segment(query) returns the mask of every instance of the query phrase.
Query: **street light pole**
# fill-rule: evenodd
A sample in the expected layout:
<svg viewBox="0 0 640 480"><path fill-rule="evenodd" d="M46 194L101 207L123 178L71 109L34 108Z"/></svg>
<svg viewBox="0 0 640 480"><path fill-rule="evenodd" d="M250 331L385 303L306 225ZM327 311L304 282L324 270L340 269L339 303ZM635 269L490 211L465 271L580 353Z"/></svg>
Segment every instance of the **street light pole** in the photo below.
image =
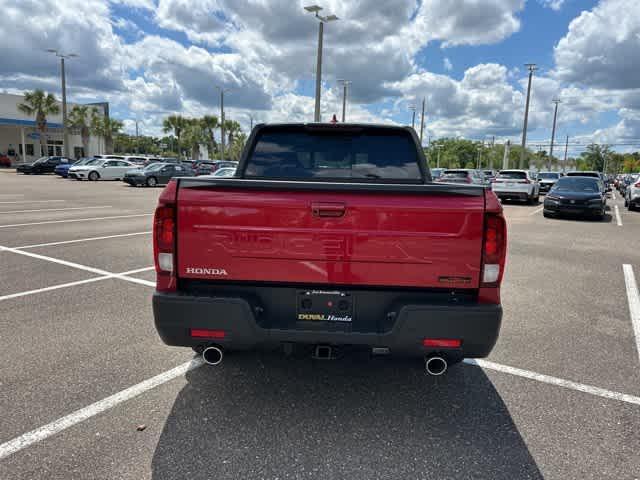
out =
<svg viewBox="0 0 640 480"><path fill-rule="evenodd" d="M68 54L64 54L55 49L47 49L47 51L54 54L61 59L61 76L62 98L63 133L63 156L67 157L69 156L68 145L67 116L66 87L65 60L67 58L73 58L79 55L72 53Z"/></svg>
<svg viewBox="0 0 640 480"><path fill-rule="evenodd" d="M348 85L352 83L351 81L344 79L338 79L338 82L343 84L343 94L342 115L342 123L345 123L346 119L346 102L348 89Z"/></svg>
<svg viewBox="0 0 640 480"><path fill-rule="evenodd" d="M338 20L338 17L334 15L322 16L317 12L322 11L322 7L315 5L303 7L307 12L314 13L319 22L317 56L316 77L315 105L314 116L314 122L320 122L320 110L321 88L322 66L323 31L323 24L331 21Z"/></svg>
<svg viewBox="0 0 640 480"><path fill-rule="evenodd" d="M519 166L519 169L523 169L526 152L526 138L527 134L528 118L530 99L531 88L533 73L537 68L536 64L525 64L529 71L529 75L527 93L524 120L521 146L522 148Z"/></svg>
<svg viewBox="0 0 640 480"><path fill-rule="evenodd" d="M564 155L563 169L563 173L565 172L567 159L568 147L568 143L569 137L567 134L566 139Z"/></svg>

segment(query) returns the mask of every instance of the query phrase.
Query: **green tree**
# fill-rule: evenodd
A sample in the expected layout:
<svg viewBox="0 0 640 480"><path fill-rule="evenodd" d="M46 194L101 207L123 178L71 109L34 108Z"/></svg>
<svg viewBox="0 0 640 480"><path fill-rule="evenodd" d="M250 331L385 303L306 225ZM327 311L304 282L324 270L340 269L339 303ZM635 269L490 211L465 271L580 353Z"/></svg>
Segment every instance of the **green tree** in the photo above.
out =
<svg viewBox="0 0 640 480"><path fill-rule="evenodd" d="M173 132L177 140L177 146L176 150L180 150L181 146L182 134L186 127L189 119L186 119L180 115L171 115L163 120L163 131L166 133Z"/></svg>
<svg viewBox="0 0 640 480"><path fill-rule="evenodd" d="M105 149L105 154L112 154L114 150L114 145L113 138L123 129L123 122L119 120L114 119L98 114L92 115L91 122L91 130L95 136L104 137Z"/></svg>
<svg viewBox="0 0 640 480"><path fill-rule="evenodd" d="M79 129L83 147L84 156L89 156L89 144L91 132L91 120L95 112L96 115L98 110L94 107L91 108L85 105L81 105L79 106L74 106L69 114L67 121L68 121L68 127Z"/></svg>
<svg viewBox="0 0 640 480"><path fill-rule="evenodd" d="M578 170L589 170L604 171L605 163L609 161L612 154L613 153L608 145L603 145L594 143L587 146L585 151L581 153L580 157L578 160ZM606 170L609 170L608 166Z"/></svg>
<svg viewBox="0 0 640 480"><path fill-rule="evenodd" d="M235 161L239 160L245 147L246 142L247 138L247 135L243 133L239 133L233 138L233 142L230 145L228 152L228 158Z"/></svg>
<svg viewBox="0 0 640 480"><path fill-rule="evenodd" d="M40 133L39 138L40 149L41 155L45 155L44 148L46 144L45 133L47 125L47 116L59 114L60 108L53 94L44 92L43 90L37 89L33 91L25 93L24 98L24 102L18 104L18 110L26 115L35 117L36 126Z"/></svg>
<svg viewBox="0 0 640 480"><path fill-rule="evenodd" d="M206 135L207 139L206 143L210 158L217 150L217 143L215 140L214 133L216 129L220 127L220 125L218 117L214 115L204 115L200 121L202 127Z"/></svg>
<svg viewBox="0 0 640 480"><path fill-rule="evenodd" d="M233 143L234 137L242 131L240 125L237 121L231 120L225 120L225 131L227 135L227 145L231 146Z"/></svg>
<svg viewBox="0 0 640 480"><path fill-rule="evenodd" d="M200 159L200 144L207 144L207 135L199 119L186 119L184 128L182 132L182 140L181 144L191 151L190 158L193 159Z"/></svg>

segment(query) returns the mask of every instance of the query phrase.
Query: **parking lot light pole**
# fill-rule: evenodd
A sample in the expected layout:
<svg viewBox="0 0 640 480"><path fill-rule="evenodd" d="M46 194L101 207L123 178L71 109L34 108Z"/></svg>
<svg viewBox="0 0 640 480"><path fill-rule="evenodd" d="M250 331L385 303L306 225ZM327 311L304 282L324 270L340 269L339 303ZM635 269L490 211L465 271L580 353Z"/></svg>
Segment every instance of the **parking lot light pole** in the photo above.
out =
<svg viewBox="0 0 640 480"><path fill-rule="evenodd" d="M224 101L224 93L230 91L230 89L226 89L220 86L215 86L220 92L220 98L221 120L220 124L221 128L221 156L220 160L224 160L225 152L225 124Z"/></svg>
<svg viewBox="0 0 640 480"><path fill-rule="evenodd" d="M528 121L529 106L530 102L530 97L532 81L533 74L537 69L536 64L525 64L529 71L529 75L527 93L525 109L524 120L521 145L522 149L520 158L519 169L523 169L526 152L526 141Z"/></svg>
<svg viewBox="0 0 640 480"><path fill-rule="evenodd" d="M412 111L412 127L415 131L415 123L416 107L415 105L411 105L407 108L411 111Z"/></svg>
<svg viewBox="0 0 640 480"><path fill-rule="evenodd" d="M317 53L316 82L315 101L314 122L320 122L320 108L321 88L322 66L323 31L323 25L328 22L338 20L337 15L322 16L318 13L322 10L322 6L314 5L303 7L307 12L314 13L319 22L318 42Z"/></svg>
<svg viewBox="0 0 640 480"><path fill-rule="evenodd" d="M343 84L343 94L342 115L342 123L345 123L346 119L346 102L348 90L348 84L349 86L352 82L348 80L344 79L337 79L338 82Z"/></svg>
<svg viewBox="0 0 640 480"><path fill-rule="evenodd" d="M60 58L61 62L61 77L62 99L63 134L63 156L67 157L69 156L68 145L67 116L66 87L65 59L78 57L78 55L74 53L64 54L55 49L47 49L48 52L55 54L55 56Z"/></svg>

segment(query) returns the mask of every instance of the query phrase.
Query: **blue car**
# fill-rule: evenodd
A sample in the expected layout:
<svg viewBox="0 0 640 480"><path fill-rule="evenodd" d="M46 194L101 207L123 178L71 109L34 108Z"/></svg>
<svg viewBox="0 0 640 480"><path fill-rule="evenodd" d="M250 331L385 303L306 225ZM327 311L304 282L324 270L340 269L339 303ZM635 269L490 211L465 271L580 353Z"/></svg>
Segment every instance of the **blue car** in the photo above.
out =
<svg viewBox="0 0 640 480"><path fill-rule="evenodd" d="M73 166L77 166L84 165L95 158L90 157L82 158L78 160L74 163L62 163L55 167L54 173L64 178L68 178L68 173L69 169Z"/></svg>

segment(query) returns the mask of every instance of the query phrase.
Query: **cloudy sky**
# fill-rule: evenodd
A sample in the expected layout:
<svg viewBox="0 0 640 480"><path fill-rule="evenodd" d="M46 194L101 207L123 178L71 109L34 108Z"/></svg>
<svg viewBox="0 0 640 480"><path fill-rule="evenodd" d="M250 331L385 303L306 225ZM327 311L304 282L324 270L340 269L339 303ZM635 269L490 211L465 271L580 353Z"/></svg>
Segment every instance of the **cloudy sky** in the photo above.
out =
<svg viewBox="0 0 640 480"><path fill-rule="evenodd" d="M527 61L537 63L540 69L534 77L529 134L532 144L550 139L554 97L560 99L558 136L568 135L578 140L640 145L640 8L635 0L143 0L0 0L0 10L4 15L0 48L0 90L13 93L35 88L60 93L57 60L45 51L49 47L80 55L68 64L68 95L73 102L110 101L113 116L124 120L129 132L138 118L143 133L159 134L162 117L175 112L190 116L220 112L216 85L231 89L225 98L229 116L248 126L250 114L258 121L312 121L317 22L302 6L317 2L341 20L325 25L322 110L324 120L341 111L340 77L352 80L348 117L352 121L411 123L410 105L427 100L427 136L462 136L475 139L518 139L522 126Z"/></svg>

